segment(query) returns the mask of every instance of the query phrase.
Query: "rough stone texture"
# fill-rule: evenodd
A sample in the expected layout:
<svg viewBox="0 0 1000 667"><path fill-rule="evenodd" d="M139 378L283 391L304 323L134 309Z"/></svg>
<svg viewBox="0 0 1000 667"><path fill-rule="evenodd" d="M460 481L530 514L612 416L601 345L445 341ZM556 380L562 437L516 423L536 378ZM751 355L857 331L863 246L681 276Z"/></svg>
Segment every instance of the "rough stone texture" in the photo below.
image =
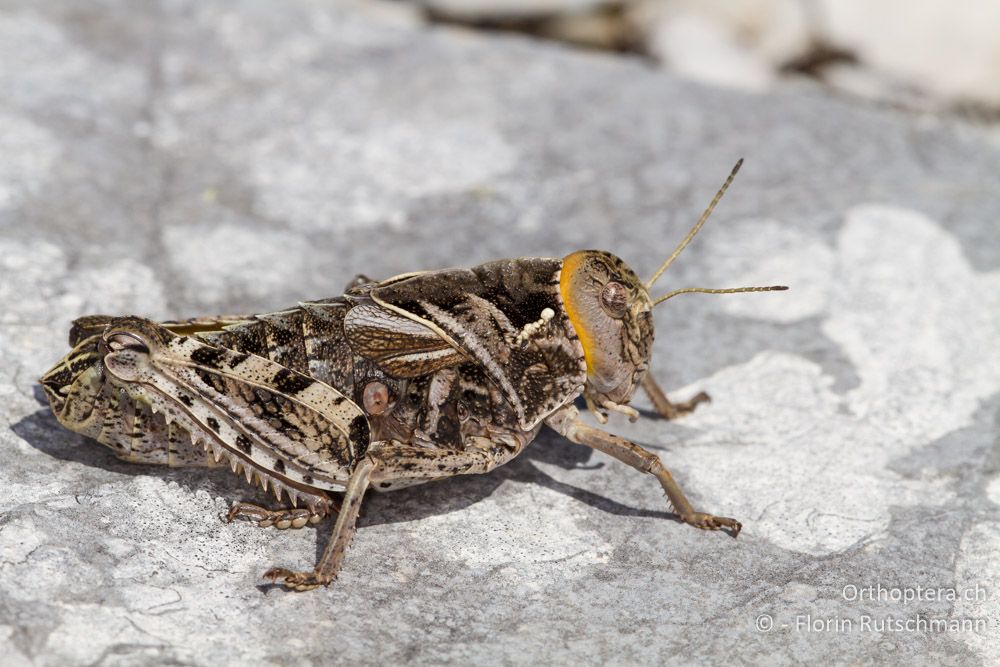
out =
<svg viewBox="0 0 1000 667"><path fill-rule="evenodd" d="M681 664L694 662L977 664L1000 661L1000 529L997 425L1000 408L1000 246L997 242L999 155L978 136L836 101L807 89L757 97L684 84L632 61L503 38L424 28L350 5L278 2L25 2L0 4L0 604L2 664L612 663ZM788 282L788 294L680 297L658 312L655 373L682 397L705 388L715 400L680 422L613 420L612 429L660 452L698 506L745 521L738 541L673 522L655 482L598 454L544 434L523 456L493 473L370 497L343 574L332 588L299 595L263 587L260 575L270 565L311 566L329 529L280 532L221 520L231 500L257 496L227 472L170 470L121 464L106 449L63 430L40 403L35 378L63 353L69 320L86 312L135 313L158 317L269 310L335 292L359 270L374 276L529 254L561 256L580 247L610 248L643 273L651 272L700 212L737 156L748 163L711 223L660 287ZM908 602L847 599L844 586L984 588L985 599ZM859 627L863 617L989 619L981 632L872 631ZM853 631L806 631L795 624L805 617L854 621ZM754 628L761 613L775 618L770 633Z"/></svg>

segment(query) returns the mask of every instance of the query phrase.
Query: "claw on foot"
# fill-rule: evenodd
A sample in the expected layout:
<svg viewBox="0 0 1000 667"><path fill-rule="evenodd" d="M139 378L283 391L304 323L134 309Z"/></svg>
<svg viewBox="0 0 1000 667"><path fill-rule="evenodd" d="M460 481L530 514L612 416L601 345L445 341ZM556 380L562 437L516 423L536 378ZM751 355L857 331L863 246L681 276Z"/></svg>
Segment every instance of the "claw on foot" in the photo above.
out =
<svg viewBox="0 0 1000 667"><path fill-rule="evenodd" d="M726 517L719 517L709 514L698 512L680 517L684 522L701 529L706 530L715 530L728 529L729 534L734 538L738 536L743 525L738 521L734 519Z"/></svg>
<svg viewBox="0 0 1000 667"><path fill-rule="evenodd" d="M313 572L296 572L283 568L275 568L270 569L264 573L263 577L273 583L278 583L279 578L286 588L299 592L307 591L317 588L321 585L328 586L332 583L333 578L322 577Z"/></svg>

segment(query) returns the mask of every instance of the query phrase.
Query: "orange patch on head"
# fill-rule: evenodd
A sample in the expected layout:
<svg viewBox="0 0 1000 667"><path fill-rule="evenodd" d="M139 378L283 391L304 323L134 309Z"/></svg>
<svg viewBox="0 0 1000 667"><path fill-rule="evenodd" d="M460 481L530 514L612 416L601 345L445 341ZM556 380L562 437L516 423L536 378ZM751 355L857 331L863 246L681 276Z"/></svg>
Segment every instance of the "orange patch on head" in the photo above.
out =
<svg viewBox="0 0 1000 667"><path fill-rule="evenodd" d="M579 251L569 255L562 260L562 266L560 274L560 290L565 310L577 334L583 348L588 374L593 370L591 359L593 346L593 340L584 326L580 314L579 307L573 295L572 282L573 276L582 269L588 253L584 251Z"/></svg>

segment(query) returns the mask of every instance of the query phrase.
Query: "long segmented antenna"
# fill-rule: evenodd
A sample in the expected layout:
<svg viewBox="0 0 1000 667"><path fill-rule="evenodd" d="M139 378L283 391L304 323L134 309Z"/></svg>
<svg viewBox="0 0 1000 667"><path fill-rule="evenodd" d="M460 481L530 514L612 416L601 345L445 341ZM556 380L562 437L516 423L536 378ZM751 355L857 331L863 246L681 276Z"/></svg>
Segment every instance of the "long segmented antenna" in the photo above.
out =
<svg viewBox="0 0 1000 667"><path fill-rule="evenodd" d="M747 292L783 291L790 289L786 286L765 286L761 287L751 287L720 289L698 288L684 288L676 290L656 299L653 303L654 306L680 294L691 293L725 294Z"/></svg>
<svg viewBox="0 0 1000 667"><path fill-rule="evenodd" d="M708 219L730 185L738 172L743 163L743 159L739 158L725 182L710 203L698 221L667 259L645 285L647 291L651 288L663 273L691 241Z"/></svg>

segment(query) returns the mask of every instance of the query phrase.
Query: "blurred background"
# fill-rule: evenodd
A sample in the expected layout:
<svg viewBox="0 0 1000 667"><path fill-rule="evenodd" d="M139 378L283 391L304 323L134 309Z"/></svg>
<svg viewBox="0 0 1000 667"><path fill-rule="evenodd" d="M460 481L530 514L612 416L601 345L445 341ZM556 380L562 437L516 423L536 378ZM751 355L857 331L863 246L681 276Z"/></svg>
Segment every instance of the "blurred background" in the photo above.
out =
<svg viewBox="0 0 1000 667"><path fill-rule="evenodd" d="M636 54L665 69L694 80L758 92L810 78L832 91L914 111L953 113L970 120L994 123L1000 118L1000 2L989 0L422 0L418 3L428 21L466 25L477 29L514 31L591 48Z"/></svg>

